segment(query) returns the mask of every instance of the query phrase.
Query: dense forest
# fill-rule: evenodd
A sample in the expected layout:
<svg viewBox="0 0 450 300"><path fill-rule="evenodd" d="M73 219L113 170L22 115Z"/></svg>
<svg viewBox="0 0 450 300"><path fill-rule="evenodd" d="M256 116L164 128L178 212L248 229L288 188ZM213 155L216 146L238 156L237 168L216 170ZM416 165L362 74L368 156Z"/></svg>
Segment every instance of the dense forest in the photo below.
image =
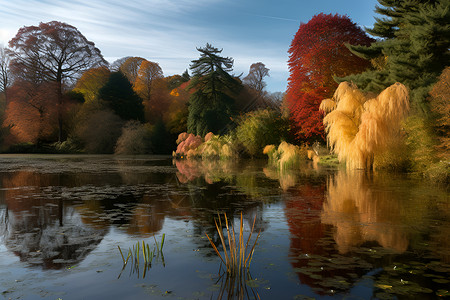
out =
<svg viewBox="0 0 450 300"><path fill-rule="evenodd" d="M275 161L289 161L283 155L313 157L309 152L317 144L328 145L334 154L350 168L414 171L431 177L448 179L449 167L450 73L450 0L422 0L400 1L380 0L374 11L379 15L372 28L362 29L348 17L335 14L316 14L310 21L301 24L289 48L289 75L287 92L270 93L266 91L265 77L270 76L270 70L256 58L246 76L233 74L234 58L221 56L222 50L208 44L198 47L198 58L194 59L183 74L166 76L158 63L141 57L124 57L108 64L100 50L74 26L56 21L21 28L7 46L0 48L1 131L0 144L2 152L153 154L173 154L178 157L228 158L268 156ZM314 156L320 156L316 148Z"/></svg>

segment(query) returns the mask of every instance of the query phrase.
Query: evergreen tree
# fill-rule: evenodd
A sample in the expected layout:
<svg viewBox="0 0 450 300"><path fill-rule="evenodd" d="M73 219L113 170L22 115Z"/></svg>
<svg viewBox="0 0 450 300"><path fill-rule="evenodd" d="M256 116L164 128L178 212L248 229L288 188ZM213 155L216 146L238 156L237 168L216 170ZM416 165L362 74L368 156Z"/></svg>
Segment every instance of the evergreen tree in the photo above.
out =
<svg viewBox="0 0 450 300"><path fill-rule="evenodd" d="M385 17L377 18L373 28L365 30L372 35L381 38L369 46L362 46L348 45L349 49L355 54L372 62L373 68L363 73L336 79L340 81L352 81L366 91L378 92L396 82L401 82L411 89L411 98L413 106L416 110L427 111L426 102L426 96L432 84L436 82L439 75L446 66L450 65L450 28L449 24L450 16L450 0L408 0L404 1L392 0L378 0L381 5L376 7L376 12Z"/></svg>
<svg viewBox="0 0 450 300"><path fill-rule="evenodd" d="M144 107L142 103L142 100L133 89L131 84L123 73L119 72L112 72L108 81L99 91L99 97L108 104L109 107L120 117L124 120L135 120L144 121Z"/></svg>
<svg viewBox="0 0 450 300"><path fill-rule="evenodd" d="M188 132L203 136L208 132L212 132L216 134L226 132L229 128L230 121L234 113L234 99L242 85L232 76L228 72L232 71L233 62L232 58L218 56L222 51L207 43L205 48L196 48L201 53L199 59L193 60L190 68L193 74L189 88L194 90L189 101Z"/></svg>

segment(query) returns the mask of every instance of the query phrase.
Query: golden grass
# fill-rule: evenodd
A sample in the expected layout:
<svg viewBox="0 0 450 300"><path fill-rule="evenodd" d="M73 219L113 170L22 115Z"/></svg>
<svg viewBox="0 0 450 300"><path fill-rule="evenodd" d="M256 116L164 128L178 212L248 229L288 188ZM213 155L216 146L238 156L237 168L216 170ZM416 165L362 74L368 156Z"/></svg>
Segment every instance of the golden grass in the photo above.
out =
<svg viewBox="0 0 450 300"><path fill-rule="evenodd" d="M407 88L399 83L394 84L384 90L375 98L371 95L364 95L353 83L343 82L338 87L334 94L333 99L324 99L320 107L327 114L324 118L324 123L327 134L327 140L329 145L338 156L339 161L345 161L349 169L372 169L374 161L374 156L380 155L391 147L396 140L401 139L401 125L409 110L409 96ZM335 109L330 111L330 101L334 101L336 105Z"/></svg>
<svg viewBox="0 0 450 300"><path fill-rule="evenodd" d="M261 232L259 232L252 246L250 248L250 241L253 233L256 220L256 215L254 219L252 227L247 240L244 239L244 229L242 212L241 211L240 219L240 223L238 235L237 239L234 226L230 224L225 213L224 216L225 221L222 225L220 214L215 221L216 228L223 248L223 256L221 254L216 246L208 235L206 235L213 248L225 266L229 276L242 276L245 270L249 269L250 265L257 242ZM226 237L223 232L226 227ZM228 242L228 250L226 244L226 239Z"/></svg>

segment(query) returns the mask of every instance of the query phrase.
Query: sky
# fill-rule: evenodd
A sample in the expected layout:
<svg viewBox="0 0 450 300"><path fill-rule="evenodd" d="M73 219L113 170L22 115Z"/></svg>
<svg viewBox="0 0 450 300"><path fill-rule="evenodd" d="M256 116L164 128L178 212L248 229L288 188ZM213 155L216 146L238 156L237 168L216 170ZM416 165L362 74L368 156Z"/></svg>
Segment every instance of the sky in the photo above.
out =
<svg viewBox="0 0 450 300"><path fill-rule="evenodd" d="M252 63L263 62L270 71L266 89L271 92L285 91L289 74L287 63L289 47L301 23L306 23L315 15L322 12L349 16L352 21L363 27L373 27L377 0L184 0L0 0L0 44L6 45L22 26L37 25L41 22L60 21L74 26L100 49L105 59L111 62L124 56L138 56L160 64L165 76L183 73L189 66L191 61L200 57L196 47L203 47L208 43L223 50L222 55L234 58L234 75L247 74Z"/></svg>

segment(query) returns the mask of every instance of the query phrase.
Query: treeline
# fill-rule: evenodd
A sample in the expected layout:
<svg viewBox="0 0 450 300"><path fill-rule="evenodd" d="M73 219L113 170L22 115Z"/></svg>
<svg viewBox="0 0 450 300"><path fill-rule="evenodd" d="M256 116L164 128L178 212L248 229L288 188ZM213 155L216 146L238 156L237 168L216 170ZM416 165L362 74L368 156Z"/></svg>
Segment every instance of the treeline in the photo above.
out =
<svg viewBox="0 0 450 300"><path fill-rule="evenodd" d="M261 156L265 146L272 143L274 149L284 141L306 145L328 142L341 162L352 168L376 169L383 168L406 171L414 171L432 176L449 178L450 118L449 88L450 44L450 0L422 0L396 1L381 0L375 10L379 15L372 28L363 30L348 17L335 14L319 14L300 26L289 48L289 77L286 95L266 93L264 79L270 72L261 61L253 64L247 77L233 75L233 58L221 56L221 51L209 44L198 49L200 57L192 61L187 72L165 78L158 64L139 57L125 57L108 66L98 49L72 26L57 21L21 28L1 55L1 88L4 100L3 128L1 134L3 147L25 142L41 145L51 145L61 150L95 153L168 153L177 148L177 156L208 157ZM277 149L276 158L282 160L282 151Z"/></svg>
<svg viewBox="0 0 450 300"><path fill-rule="evenodd" d="M261 61L252 65L248 75L242 78L231 73L234 60L220 56L220 50L208 44L203 48L198 48L201 57L190 65L191 76L187 70L181 75L165 76L159 64L141 57L125 57L109 64L92 42L87 40L74 26L54 21L36 26L23 27L9 43L9 47L1 47L1 107L2 129L0 135L1 150L5 152L105 153L128 154L170 154L176 147L175 141L180 133L189 131L204 135L208 132L225 133L236 126L239 116L258 109L273 109L279 111L283 95L279 93L271 94L265 91L264 77L269 76L269 70Z"/></svg>

